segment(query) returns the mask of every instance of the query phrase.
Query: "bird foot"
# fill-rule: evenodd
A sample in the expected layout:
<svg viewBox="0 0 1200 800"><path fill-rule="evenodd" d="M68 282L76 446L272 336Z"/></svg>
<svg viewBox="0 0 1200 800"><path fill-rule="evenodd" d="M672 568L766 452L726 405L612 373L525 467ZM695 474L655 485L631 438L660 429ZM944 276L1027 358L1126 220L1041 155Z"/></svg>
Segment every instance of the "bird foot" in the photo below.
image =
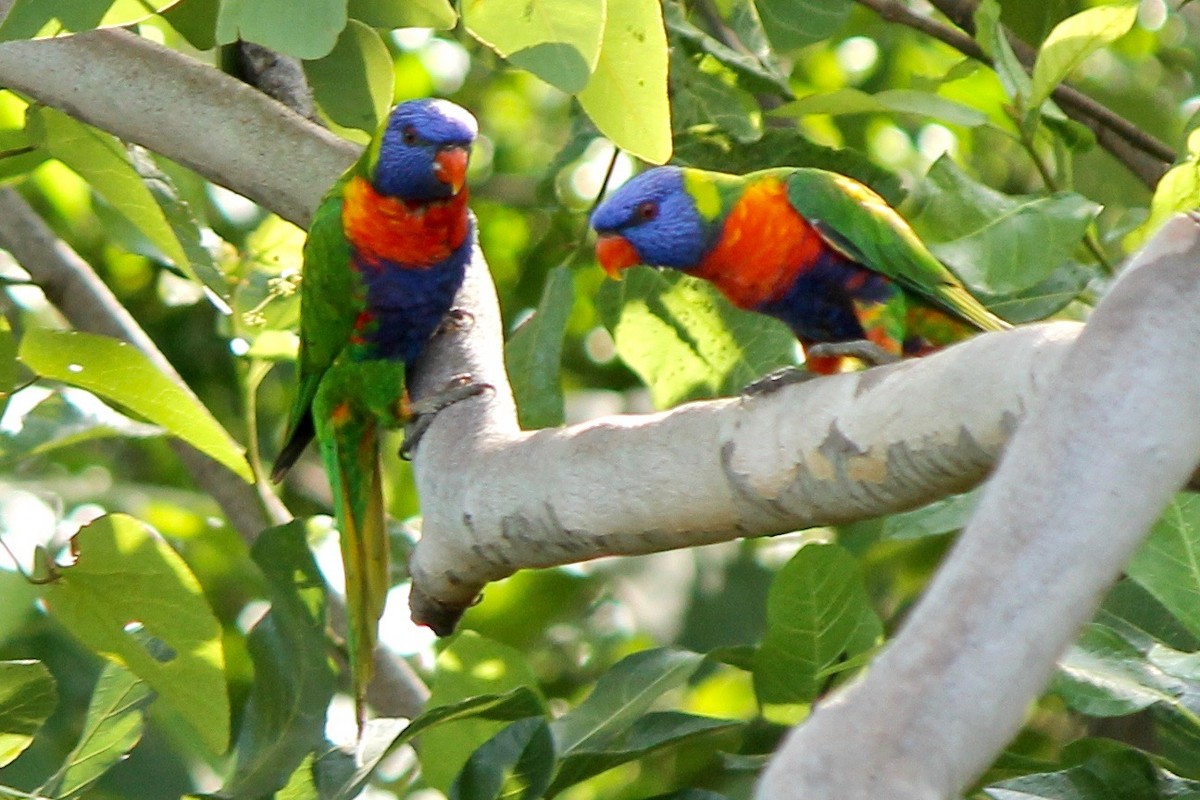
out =
<svg viewBox="0 0 1200 800"><path fill-rule="evenodd" d="M886 350L874 342L864 339L841 342L829 342L812 345L806 348L806 356L818 358L851 357L858 359L871 366L880 366L900 362L901 357Z"/></svg>
<svg viewBox="0 0 1200 800"><path fill-rule="evenodd" d="M821 376L817 374L798 367L785 367L771 372L742 388L741 395L745 397L755 397L771 394L787 386L805 382Z"/></svg>
<svg viewBox="0 0 1200 800"><path fill-rule="evenodd" d="M451 378L440 390L413 403L408 407L406 415L409 421L405 427L405 438L398 452L399 457L406 461L410 460L419 442L434 420L439 412L463 400L495 389L491 384L475 382L470 374L460 374Z"/></svg>
<svg viewBox="0 0 1200 800"><path fill-rule="evenodd" d="M475 318L472 312L462 308L452 308L446 314L441 321L434 334L436 336L446 333L468 331L474 324Z"/></svg>

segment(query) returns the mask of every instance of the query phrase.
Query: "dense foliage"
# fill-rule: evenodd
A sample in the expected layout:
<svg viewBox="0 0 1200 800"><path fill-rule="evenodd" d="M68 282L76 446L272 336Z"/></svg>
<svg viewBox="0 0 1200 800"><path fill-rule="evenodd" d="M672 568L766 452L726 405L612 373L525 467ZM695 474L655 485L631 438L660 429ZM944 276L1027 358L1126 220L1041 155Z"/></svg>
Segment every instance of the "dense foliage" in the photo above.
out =
<svg viewBox="0 0 1200 800"><path fill-rule="evenodd" d="M128 344L66 327L53 302L0 250L0 464L0 797L171 798L194 792L241 798L387 796L677 798L744 798L786 728L859 670L902 620L974 506L971 493L884 519L708 548L521 574L492 586L446 642L407 622L405 575L397 574L382 638L432 686L425 712L414 721L376 719L356 741L337 641L325 629L327 599L341 581L324 477L313 459L283 487L283 499L299 521L242 538L168 445L181 438L251 482L277 449L292 385L301 230L189 170L0 88L0 176L93 268L187 382L191 395ZM727 394L797 355L781 325L732 309L703 284L642 269L607 283L590 255L585 214L603 185L629 177L636 157L738 171L791 163L850 173L885 195L990 307L1013 321L1085 317L1127 256L1173 211L1200 203L1200 140L1193 133L1200 9L1153 0L1097 5L1081 0L932 3L972 32L898 4L841 0L461 0L318 0L301 16L286 3L227 0L16 0L0 28L2 42L117 25L221 68L238 36L302 59L324 125L361 144L394 102L437 93L476 113L483 135L471 163L472 202L510 335L505 353L525 428ZM974 791L992 798L1200 797L1200 502L1181 494L1068 654L1023 731ZM420 508L407 464L386 459L397 562L412 542Z"/></svg>

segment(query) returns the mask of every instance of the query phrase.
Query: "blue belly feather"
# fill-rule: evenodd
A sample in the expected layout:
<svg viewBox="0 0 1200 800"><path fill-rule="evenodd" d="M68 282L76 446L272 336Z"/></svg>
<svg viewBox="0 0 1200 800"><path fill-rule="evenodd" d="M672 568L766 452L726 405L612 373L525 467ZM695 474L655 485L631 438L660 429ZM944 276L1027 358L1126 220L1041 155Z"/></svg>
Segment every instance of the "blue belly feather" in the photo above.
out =
<svg viewBox="0 0 1200 800"><path fill-rule="evenodd" d="M855 311L854 303L886 303L898 289L888 278L853 261L836 251L826 250L811 267L800 273L788 291L779 299L763 303L754 309L784 321L802 342L842 342L864 339L866 334ZM857 275L863 275L863 283L854 290L848 288L849 280Z"/></svg>

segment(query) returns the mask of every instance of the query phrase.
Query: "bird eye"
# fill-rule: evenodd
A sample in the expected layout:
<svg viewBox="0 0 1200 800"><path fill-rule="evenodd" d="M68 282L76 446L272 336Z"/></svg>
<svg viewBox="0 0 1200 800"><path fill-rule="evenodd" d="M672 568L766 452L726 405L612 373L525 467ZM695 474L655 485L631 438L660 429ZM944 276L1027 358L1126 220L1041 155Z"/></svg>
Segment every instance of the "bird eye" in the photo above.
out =
<svg viewBox="0 0 1200 800"><path fill-rule="evenodd" d="M411 126L406 126L402 132L402 139L405 145L414 145L418 143L419 137L415 128Z"/></svg>
<svg viewBox="0 0 1200 800"><path fill-rule="evenodd" d="M652 220L657 217L659 209L657 203L652 201L645 201L638 205L635 211L636 218L640 221L644 222Z"/></svg>

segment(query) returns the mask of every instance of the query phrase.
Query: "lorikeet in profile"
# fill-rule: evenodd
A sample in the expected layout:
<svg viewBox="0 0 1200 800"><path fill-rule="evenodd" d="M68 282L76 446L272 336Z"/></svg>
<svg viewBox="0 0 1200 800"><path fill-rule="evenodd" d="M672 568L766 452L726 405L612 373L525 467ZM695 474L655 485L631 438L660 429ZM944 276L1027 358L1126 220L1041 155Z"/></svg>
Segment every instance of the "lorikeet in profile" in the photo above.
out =
<svg viewBox="0 0 1200 800"><path fill-rule="evenodd" d="M271 480L279 482L315 435L333 493L346 580L349 658L360 727L364 719L364 691L373 671L372 656L389 585L389 548L385 525L379 446L382 429L399 427L413 418L404 383L406 369L418 358L449 311L471 255L474 225L464 184L470 149L477 132L476 120L462 108L444 100L416 100L395 107L362 156L329 190L316 211L304 248L297 392L291 411L286 442L273 467Z"/></svg>
<svg viewBox="0 0 1200 800"><path fill-rule="evenodd" d="M859 354L864 346L884 357L919 356L980 330L997 330L1010 327L971 296L955 275L933 256L901 216L872 190L847 176L812 168L772 168L741 176L670 166L650 169L624 184L596 209L590 222L598 234L597 259L611 276L639 263L676 269L711 282L738 307L774 316L788 325L806 350L806 367L814 374L839 372L845 353Z"/></svg>

